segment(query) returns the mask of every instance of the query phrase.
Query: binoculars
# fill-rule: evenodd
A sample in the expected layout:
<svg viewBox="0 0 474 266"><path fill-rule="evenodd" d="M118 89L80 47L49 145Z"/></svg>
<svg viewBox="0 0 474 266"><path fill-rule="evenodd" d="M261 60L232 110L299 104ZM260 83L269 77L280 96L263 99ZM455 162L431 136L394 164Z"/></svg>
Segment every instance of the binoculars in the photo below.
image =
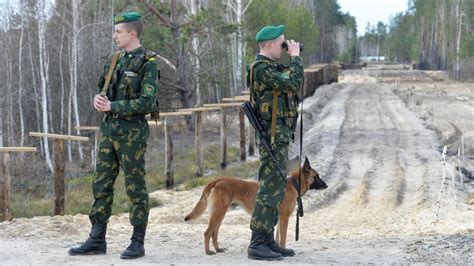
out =
<svg viewBox="0 0 474 266"><path fill-rule="evenodd" d="M282 50L283 49L286 49L288 52L288 46L287 42L283 42L281 45ZM299 44L300 52L303 52L303 44L301 43Z"/></svg>

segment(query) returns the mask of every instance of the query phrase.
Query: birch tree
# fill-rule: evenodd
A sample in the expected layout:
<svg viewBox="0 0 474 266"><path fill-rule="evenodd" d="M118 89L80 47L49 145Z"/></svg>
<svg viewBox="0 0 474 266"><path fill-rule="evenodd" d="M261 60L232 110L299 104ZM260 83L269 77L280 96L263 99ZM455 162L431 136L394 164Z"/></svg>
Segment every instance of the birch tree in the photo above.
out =
<svg viewBox="0 0 474 266"><path fill-rule="evenodd" d="M200 43L198 36L195 34L193 34L191 44L192 42L192 51L190 55L192 59L193 70L195 77L194 83L196 95L196 105L201 106L202 104L201 95L199 74L201 69L200 59L198 55L199 55ZM196 16L200 7L199 0L187 0L186 3L187 8L192 16Z"/></svg>
<svg viewBox="0 0 474 266"><path fill-rule="evenodd" d="M20 38L18 48L18 106L20 121L20 146L24 146L25 136L25 129L24 114L22 101L23 95L23 85L22 81L23 73L22 65L23 60L22 55L23 51L24 29L24 17L22 13L20 15L21 19L20 32ZM22 0L20 3L21 10L23 10Z"/></svg>
<svg viewBox="0 0 474 266"><path fill-rule="evenodd" d="M457 31L456 35L456 47L455 56L456 54L455 63L455 70L454 68L455 77L458 81L460 78L460 49L461 39L463 20L463 16L464 16L462 8L462 0L457 0L456 3L456 8L457 28L456 26Z"/></svg>
<svg viewBox="0 0 474 266"><path fill-rule="evenodd" d="M48 81L46 56L45 38L46 34L46 24L47 20L46 11L46 5L45 0L39 0L36 5L37 10L38 26L38 41L39 55L40 77L40 82L42 109L42 126L43 132L47 133L49 132L48 109L47 89ZM44 152L47 164L52 172L53 169L49 147L48 138L43 138L44 146Z"/></svg>
<svg viewBox="0 0 474 266"><path fill-rule="evenodd" d="M239 94L244 85L242 81L243 71L243 67L245 55L246 43L243 37L243 29L242 20L248 8L252 4L253 0L248 0L244 7L243 0L227 0L227 17L229 22L236 24L237 27L236 32L231 34L231 44L230 48L231 52L232 65L235 66L232 75L232 84L231 88L232 96Z"/></svg>

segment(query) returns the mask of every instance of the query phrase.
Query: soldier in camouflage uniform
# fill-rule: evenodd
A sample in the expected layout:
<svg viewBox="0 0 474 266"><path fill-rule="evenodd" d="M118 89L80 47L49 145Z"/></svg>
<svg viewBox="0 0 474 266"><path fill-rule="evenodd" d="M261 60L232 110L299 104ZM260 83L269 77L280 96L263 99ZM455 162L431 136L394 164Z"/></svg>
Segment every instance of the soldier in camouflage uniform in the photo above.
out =
<svg viewBox="0 0 474 266"><path fill-rule="evenodd" d="M260 52L256 57L256 61L248 67L247 76L247 84L251 92L251 102L254 109L259 115L265 128L267 140L270 140L275 156L281 169L286 169L289 142L294 139L294 132L296 127L298 99L297 93L302 86L303 76L303 67L302 60L299 56L299 43L291 40L287 42L291 62L288 68L274 61L280 58L282 51L282 45L285 41L284 34L284 25L279 26L266 26L257 33L256 39L260 47ZM278 221L279 205L284 196L286 181L278 173L278 169L263 146L259 144L260 159L261 163L258 174L259 182L259 188L256 199L250 225L252 232L251 240L248 250L248 256L253 259L274 260L280 260L285 256L295 256L294 250L281 248L274 240L274 228Z"/></svg>
<svg viewBox="0 0 474 266"><path fill-rule="evenodd" d="M126 191L132 205L129 216L130 221L133 226L133 232L130 246L121 254L121 258L128 259L144 256L144 240L149 212L149 202L145 179L145 163L144 158L149 131L145 114L157 111L157 84L159 77L159 72L156 61L156 54L142 47L139 40L143 27L140 13L128 12L115 17L115 27L114 40L121 51L111 77L109 86L105 89L106 76L111 66L111 59L107 62L99 82L99 91L103 92L94 97L94 106L96 110L105 114L100 126L101 135L95 173L93 183L94 202L89 216L92 224L92 228L89 238L78 247L69 250L70 255L101 254L106 253L106 244L105 237L107 224L111 214L114 192L114 183L121 167L124 173Z"/></svg>

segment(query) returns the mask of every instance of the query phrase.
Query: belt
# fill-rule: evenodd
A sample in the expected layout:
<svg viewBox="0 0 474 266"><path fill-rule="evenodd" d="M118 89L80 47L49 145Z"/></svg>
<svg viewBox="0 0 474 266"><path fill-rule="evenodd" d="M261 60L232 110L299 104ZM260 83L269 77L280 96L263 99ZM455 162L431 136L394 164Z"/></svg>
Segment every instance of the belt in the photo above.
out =
<svg viewBox="0 0 474 266"><path fill-rule="evenodd" d="M106 116L111 117L115 119L123 119L129 121L137 121L142 120L146 117L145 116L144 114L138 114L126 116L115 113L106 112Z"/></svg>

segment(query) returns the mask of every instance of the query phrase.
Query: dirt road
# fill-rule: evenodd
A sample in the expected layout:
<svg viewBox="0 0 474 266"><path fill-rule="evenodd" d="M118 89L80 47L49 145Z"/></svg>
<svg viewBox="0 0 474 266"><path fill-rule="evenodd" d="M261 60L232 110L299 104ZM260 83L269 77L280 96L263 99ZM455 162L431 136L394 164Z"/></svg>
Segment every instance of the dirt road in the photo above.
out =
<svg viewBox="0 0 474 266"><path fill-rule="evenodd" d="M341 263L412 263L416 262L435 263L474 263L474 207L465 203L468 190L455 186L456 200L448 188L442 193L438 220L436 214L442 176L441 158L442 140L428 118L424 119L407 105L399 86L389 83L376 83L378 78L361 71L348 71L340 83L324 86L318 89L314 96L304 101L305 127L304 152L330 187L322 192L311 191L304 196L305 215L302 219L300 241L294 242L294 216L291 220L288 245L296 250L297 256L285 259L283 263L298 264ZM204 255L203 236L207 221L207 215L190 224L184 223L183 218L192 208L200 196L201 188L188 191L155 191L150 196L159 198L165 204L152 210L146 242L147 256L136 261L142 264L265 264L246 259L246 249L250 236L248 215L238 208L228 212L219 234L221 246L227 248L226 252L211 256ZM130 230L127 214L111 217L108 239L108 255L84 257L71 257L66 254L68 248L86 238L90 226L86 216L40 217L29 219L18 219L0 224L0 264L94 264L123 264L118 255L128 244ZM291 146L292 155L297 154L298 146ZM474 90L467 97L473 102ZM438 100L443 101L447 95L439 95Z"/></svg>

